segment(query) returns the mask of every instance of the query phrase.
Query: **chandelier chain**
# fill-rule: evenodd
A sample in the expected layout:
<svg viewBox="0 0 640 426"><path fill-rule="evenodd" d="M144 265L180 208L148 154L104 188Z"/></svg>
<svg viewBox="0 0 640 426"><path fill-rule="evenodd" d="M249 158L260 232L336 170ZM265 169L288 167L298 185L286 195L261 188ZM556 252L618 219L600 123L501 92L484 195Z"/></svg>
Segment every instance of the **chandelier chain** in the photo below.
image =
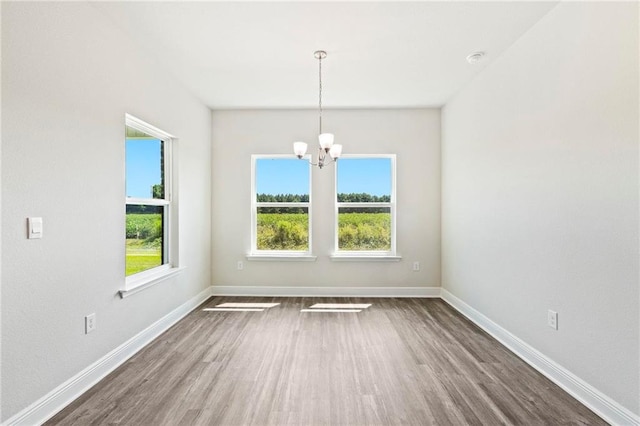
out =
<svg viewBox="0 0 640 426"><path fill-rule="evenodd" d="M322 57L323 56L319 55L319 107L319 134L322 134Z"/></svg>

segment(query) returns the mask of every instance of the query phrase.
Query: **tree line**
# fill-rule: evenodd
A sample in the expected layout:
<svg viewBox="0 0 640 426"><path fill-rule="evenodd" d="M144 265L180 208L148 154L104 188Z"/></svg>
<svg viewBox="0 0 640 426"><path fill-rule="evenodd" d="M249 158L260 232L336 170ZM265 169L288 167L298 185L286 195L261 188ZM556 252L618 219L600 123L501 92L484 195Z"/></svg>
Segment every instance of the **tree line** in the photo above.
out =
<svg viewBox="0 0 640 426"><path fill-rule="evenodd" d="M338 193L337 198L338 202L390 202L390 195L385 195L379 196L366 193ZM309 194L257 194L257 202L309 202Z"/></svg>
<svg viewBox="0 0 640 426"><path fill-rule="evenodd" d="M338 202L377 202L381 203L386 202L390 202L390 195L385 195L379 196L373 195L366 193L338 193L337 196Z"/></svg>
<svg viewBox="0 0 640 426"><path fill-rule="evenodd" d="M309 194L257 194L257 201L260 202L309 202Z"/></svg>
<svg viewBox="0 0 640 426"><path fill-rule="evenodd" d="M390 202L390 195L377 196L366 193L338 193L337 198L338 202L352 203L360 202L381 203ZM257 194L257 202L309 202L309 194ZM258 213L308 213L307 209L286 207L258 207ZM340 213L359 213L363 212L372 213L388 213L388 208L366 208L366 211L361 208L343 208L340 209Z"/></svg>

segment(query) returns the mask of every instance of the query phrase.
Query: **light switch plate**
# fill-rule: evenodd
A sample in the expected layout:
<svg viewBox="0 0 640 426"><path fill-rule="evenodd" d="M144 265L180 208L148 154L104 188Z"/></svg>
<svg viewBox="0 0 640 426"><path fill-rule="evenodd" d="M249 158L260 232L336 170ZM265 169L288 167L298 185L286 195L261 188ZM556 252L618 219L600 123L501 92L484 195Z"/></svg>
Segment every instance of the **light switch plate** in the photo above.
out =
<svg viewBox="0 0 640 426"><path fill-rule="evenodd" d="M558 330L558 313L554 311L550 310L548 310L548 314L547 319L548 326L556 330Z"/></svg>
<svg viewBox="0 0 640 426"><path fill-rule="evenodd" d="M43 221L41 217L29 217L28 220L28 239L41 239L43 234Z"/></svg>
<svg viewBox="0 0 640 426"><path fill-rule="evenodd" d="M85 334L87 334L95 330L96 324L96 315L97 314L93 313L92 314L85 316Z"/></svg>

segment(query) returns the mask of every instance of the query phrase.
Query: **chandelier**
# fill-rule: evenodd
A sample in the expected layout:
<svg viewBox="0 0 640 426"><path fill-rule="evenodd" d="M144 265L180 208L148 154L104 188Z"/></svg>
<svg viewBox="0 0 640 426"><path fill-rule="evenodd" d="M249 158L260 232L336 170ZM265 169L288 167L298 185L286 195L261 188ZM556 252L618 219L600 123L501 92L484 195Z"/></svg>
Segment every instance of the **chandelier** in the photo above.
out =
<svg viewBox="0 0 640 426"><path fill-rule="evenodd" d="M342 152L342 145L338 144L334 144L334 135L331 133L322 133L322 60L326 58L327 54L325 51L320 50L315 52L314 51L314 56L319 62L319 138L319 150L317 162L309 161L310 165L317 166L321 169L328 163L337 161ZM302 159L306 153L307 149L307 143L299 141L293 143L293 150L298 159Z"/></svg>

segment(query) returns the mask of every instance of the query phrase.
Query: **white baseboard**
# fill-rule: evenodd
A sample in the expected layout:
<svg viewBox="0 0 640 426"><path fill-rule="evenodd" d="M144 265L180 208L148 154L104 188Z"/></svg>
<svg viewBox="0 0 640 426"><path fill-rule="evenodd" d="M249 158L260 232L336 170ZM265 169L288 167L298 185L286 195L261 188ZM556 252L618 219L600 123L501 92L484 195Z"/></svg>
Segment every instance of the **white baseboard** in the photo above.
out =
<svg viewBox="0 0 640 426"><path fill-rule="evenodd" d="M250 286L212 286L212 295L217 296L240 296L289 297L400 297L423 298L440 297L440 287L294 287L290 286L284 287Z"/></svg>
<svg viewBox="0 0 640 426"><path fill-rule="evenodd" d="M211 286L169 313L141 332L101 358L23 410L4 422L2 426L25 425L40 425L52 417L127 360L211 296Z"/></svg>
<svg viewBox="0 0 640 426"><path fill-rule="evenodd" d="M640 425L640 417L625 408L561 366L488 318L445 289L441 289L441 298L454 308L497 340L515 354L579 401L595 413L611 424L625 426Z"/></svg>

